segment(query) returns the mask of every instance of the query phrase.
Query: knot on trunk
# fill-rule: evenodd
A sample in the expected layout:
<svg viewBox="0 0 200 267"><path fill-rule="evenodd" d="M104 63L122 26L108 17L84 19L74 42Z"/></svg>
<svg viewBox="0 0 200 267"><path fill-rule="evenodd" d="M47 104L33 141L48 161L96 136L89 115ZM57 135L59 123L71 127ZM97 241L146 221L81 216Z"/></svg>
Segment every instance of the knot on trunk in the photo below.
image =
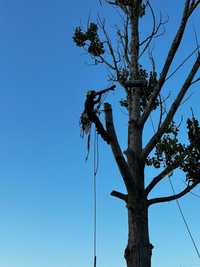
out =
<svg viewBox="0 0 200 267"><path fill-rule="evenodd" d="M139 244L135 244L131 246L127 245L127 246L124 253L124 257L127 259L131 257L133 255L137 254L139 251L139 254L143 253L145 250L148 254L152 254L152 249L155 247L150 243L137 243Z"/></svg>

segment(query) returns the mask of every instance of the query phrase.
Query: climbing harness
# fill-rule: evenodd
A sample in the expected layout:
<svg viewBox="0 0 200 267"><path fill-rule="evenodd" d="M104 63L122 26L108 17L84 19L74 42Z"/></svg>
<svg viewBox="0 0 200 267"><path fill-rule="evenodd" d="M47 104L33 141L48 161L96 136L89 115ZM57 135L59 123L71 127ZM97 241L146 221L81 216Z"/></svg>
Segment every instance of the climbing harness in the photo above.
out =
<svg viewBox="0 0 200 267"><path fill-rule="evenodd" d="M81 137L84 137L85 134L86 136L89 132L91 127L91 123L89 119L87 114L84 112L81 114L80 121L81 133Z"/></svg>
<svg viewBox="0 0 200 267"><path fill-rule="evenodd" d="M87 112L84 110L85 111L81 114L79 123L80 127L80 131L81 131L80 135L83 139L86 135L87 139L87 152L85 160L87 161L90 151L91 133L92 127L92 123L88 116ZM98 115L96 116L98 117L100 116L102 111L101 108L101 107L104 102L107 95L108 91L113 90L114 90L115 86L110 87L110 88L102 90L101 93L102 93L101 98L94 111L94 114ZM95 125L98 132L98 134L100 130L105 132L102 127L99 126L100 122L99 120L98 128L97 129L97 125ZM88 91L87 93L87 97L88 96L95 92L96 91Z"/></svg>

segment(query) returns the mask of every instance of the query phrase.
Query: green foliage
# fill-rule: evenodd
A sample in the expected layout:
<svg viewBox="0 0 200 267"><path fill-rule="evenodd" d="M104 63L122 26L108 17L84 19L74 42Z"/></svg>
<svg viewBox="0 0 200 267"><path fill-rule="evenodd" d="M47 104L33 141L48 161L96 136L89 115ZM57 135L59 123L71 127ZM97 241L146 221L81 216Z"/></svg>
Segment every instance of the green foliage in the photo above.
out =
<svg viewBox="0 0 200 267"><path fill-rule="evenodd" d="M157 77L157 73L155 72L150 72L148 75L148 73L140 64L139 73L139 79L147 81L147 87L142 89L141 90L140 106L141 112L143 112L148 103L149 100L154 89L158 82ZM124 69L122 69L121 71L120 69L119 79L122 84L125 84L129 77L129 73L128 70ZM120 102L121 106L128 108L128 104L127 99L121 99ZM157 98L152 108L153 110L157 108L159 104Z"/></svg>
<svg viewBox="0 0 200 267"><path fill-rule="evenodd" d="M87 39L87 35L84 33L82 31L80 27L77 27L75 30L73 37L73 39L77 46L82 47L84 47L86 43Z"/></svg>
<svg viewBox="0 0 200 267"><path fill-rule="evenodd" d="M133 5L133 0L116 0L115 3L120 6L128 6L132 7ZM145 13L146 5L142 3L141 3L139 11L139 16L142 17L146 14Z"/></svg>
<svg viewBox="0 0 200 267"><path fill-rule="evenodd" d="M94 23L90 23L89 27L86 34L89 41L90 40L91 42L96 40L98 37L97 33L98 31L98 26Z"/></svg>
<svg viewBox="0 0 200 267"><path fill-rule="evenodd" d="M88 53L95 57L98 56L103 55L105 51L104 50L104 46L102 41L101 43L98 33L98 27L96 23L91 22L88 27L87 31L84 32L80 27L76 27L73 37L73 39L75 43L78 47L82 47L87 48Z"/></svg>
<svg viewBox="0 0 200 267"><path fill-rule="evenodd" d="M99 56L103 54L104 52L104 48L103 50L104 46L103 48L103 43L98 41L99 40L95 40L91 42L88 48L88 52L94 56Z"/></svg>
<svg viewBox="0 0 200 267"><path fill-rule="evenodd" d="M186 172L186 180L189 182L194 182L200 179L200 129L198 121L194 116L192 119L187 119L188 141L189 141L188 145L182 144L178 141L178 134L179 130L177 126L172 122L160 141L156 145L154 156L148 158L146 162L147 166L152 166L156 168L160 168L162 166L171 166L178 165L182 171Z"/></svg>
<svg viewBox="0 0 200 267"><path fill-rule="evenodd" d="M162 165L167 166L173 165L176 164L182 160L183 160L185 152L185 146L178 142L178 134L179 130L177 126L176 126L174 122L172 122L166 131L162 138L157 144L155 149L155 153L153 157L147 159L147 165L152 165L156 168L160 168Z"/></svg>
<svg viewBox="0 0 200 267"><path fill-rule="evenodd" d="M181 163L181 167L184 172L186 173L186 177L189 182L194 182L198 180L200 180L200 129L198 120L193 116L192 119L188 119L187 122L189 144L187 148L187 154L185 158L184 162Z"/></svg>
<svg viewBox="0 0 200 267"><path fill-rule="evenodd" d="M118 80L122 83L120 84L125 84L129 78L129 74L130 74L128 69L124 68L120 68L122 69L119 69L119 75Z"/></svg>
<svg viewBox="0 0 200 267"><path fill-rule="evenodd" d="M157 73L155 72L150 72L149 76L145 69L140 68L140 79L143 79L148 81L148 83L147 87L143 89L143 93L141 97L141 101L140 105L141 107L141 111L144 111L145 107L146 107L154 89L158 82L157 77ZM159 104L158 100L156 99L152 108L153 110L157 108Z"/></svg>

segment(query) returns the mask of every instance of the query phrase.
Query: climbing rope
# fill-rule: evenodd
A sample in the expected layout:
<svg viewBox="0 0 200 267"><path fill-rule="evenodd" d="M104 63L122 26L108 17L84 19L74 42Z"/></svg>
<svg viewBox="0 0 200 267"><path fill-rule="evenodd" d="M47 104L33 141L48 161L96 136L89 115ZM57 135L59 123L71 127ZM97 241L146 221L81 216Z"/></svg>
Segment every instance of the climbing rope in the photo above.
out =
<svg viewBox="0 0 200 267"><path fill-rule="evenodd" d="M94 204L93 211L94 216L93 221L93 242L93 249L94 265L92 266L96 267L97 255L96 251L97 243L97 189L96 178L99 166L99 152L98 139L98 135L96 131L94 133L94 147L93 164L93 206Z"/></svg>
<svg viewBox="0 0 200 267"><path fill-rule="evenodd" d="M180 200L176 199L177 206L179 210L180 214L185 225L188 233L192 242L194 249L195 250L198 257L200 260L200 253L196 243L193 236L188 224L188 223L185 217L179 201ZM176 195L176 193L173 185L171 179L170 175L168 175L169 180L173 193L173 195Z"/></svg>
<svg viewBox="0 0 200 267"><path fill-rule="evenodd" d="M91 134L92 128L91 126L88 132L87 143L87 152L86 156L85 161L87 161L89 156L90 150L90 146Z"/></svg>
<svg viewBox="0 0 200 267"><path fill-rule="evenodd" d="M93 223L93 266L96 267L97 263L97 178L97 174L99 167L99 144L98 135L95 129L94 132L94 145L93 164L93 206L93 216L94 214ZM107 94L104 94L104 95L101 100L97 107L97 111L99 114L99 115L101 114L101 110L100 109L106 98Z"/></svg>
<svg viewBox="0 0 200 267"><path fill-rule="evenodd" d="M97 245L97 191L96 178L99 166L99 152L98 135L95 128L94 133L94 141L93 168L93 217L93 260L94 258L93 266L96 267L97 261L96 249ZM81 122L80 124L82 128L82 132L81 136L83 137L85 132L88 136L87 143L87 148L86 161L87 161L90 151L91 134L92 128L92 123L88 120L89 121L86 120L86 125L85 127L84 120L85 119L88 119L86 115L86 118L84 118L84 112L81 116ZM104 93L101 99L96 107L95 111L98 115L102 114L100 109L105 100L107 93ZM110 91L113 88L109 88Z"/></svg>
<svg viewBox="0 0 200 267"><path fill-rule="evenodd" d="M191 231L188 223L185 217L179 201L180 200L176 199L175 198L177 206L181 216L186 228L191 240L195 251L199 259L200 259L200 252L198 248L194 238ZM169 174L168 177L172 190L174 197L176 194L171 178L171 177L173 174ZM152 127L155 134L155 129L154 124L152 118L151 119Z"/></svg>

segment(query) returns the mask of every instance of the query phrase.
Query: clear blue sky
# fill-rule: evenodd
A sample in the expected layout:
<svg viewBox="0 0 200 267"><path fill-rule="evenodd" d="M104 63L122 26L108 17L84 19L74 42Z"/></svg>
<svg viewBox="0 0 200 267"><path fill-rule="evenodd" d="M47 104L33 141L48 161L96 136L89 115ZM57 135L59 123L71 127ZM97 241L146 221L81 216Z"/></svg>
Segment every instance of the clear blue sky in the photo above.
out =
<svg viewBox="0 0 200 267"><path fill-rule="evenodd" d="M79 136L79 117L83 104L85 91L89 88L102 88L108 85L104 71L88 65L84 53L73 45L71 36L74 28L79 23L85 24L89 15L93 17L102 10L97 1L89 0L84 1L48 0L2 0L0 4L0 267L81 267L92 266L92 162L84 163L85 144ZM123 188L122 182L109 149L104 143L100 141L100 169L98 175L98 267L108 267L125 266L123 254L127 238L127 225L126 210L123 203L109 196L111 190ZM150 211L150 226L151 240L154 246L153 267L197 267L199 262L186 232L175 203L152 207ZM182 6L170 0L155 5L159 10L164 9L163 14L171 16L167 27L169 31L156 48L156 57L160 66L165 55L181 10ZM190 195L181 202L198 245L200 248L199 209L200 200ZM180 50L179 59L190 51L196 45L191 23L185 39L186 45ZM118 109L115 118L119 131L120 139L124 145L125 141L122 130L126 125L126 116ZM181 110L181 115L188 114L191 104L199 117L198 102L198 87L195 87L185 112ZM172 80L169 84L171 91L181 83L183 75L179 74L176 80ZM169 183L165 183L155 194L170 193ZM118 102L119 96L117 92L108 98L115 107ZM183 177L177 177L177 185L182 186ZM113 10L108 9L105 13L111 19ZM192 22L198 26L199 21L196 15ZM147 138L152 131L147 128Z"/></svg>

